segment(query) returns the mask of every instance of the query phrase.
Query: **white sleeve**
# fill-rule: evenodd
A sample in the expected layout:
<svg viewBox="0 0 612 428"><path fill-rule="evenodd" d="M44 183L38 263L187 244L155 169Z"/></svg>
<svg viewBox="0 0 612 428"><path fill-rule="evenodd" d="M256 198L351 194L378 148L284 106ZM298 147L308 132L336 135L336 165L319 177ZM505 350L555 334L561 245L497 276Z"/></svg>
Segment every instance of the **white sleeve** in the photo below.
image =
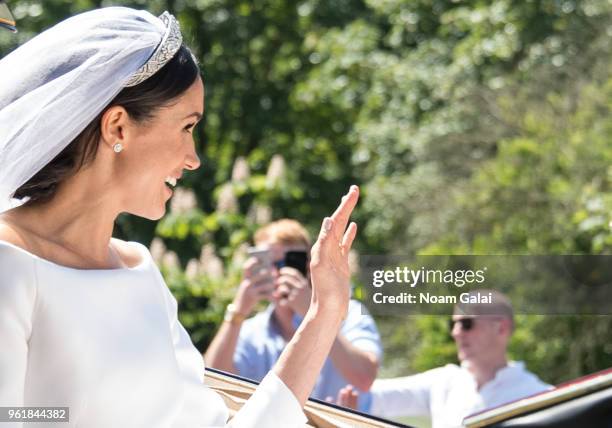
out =
<svg viewBox="0 0 612 428"><path fill-rule="evenodd" d="M273 371L270 371L257 388L255 392L237 413L229 425L234 428L254 428L258 427L281 428L286 428L303 427L307 423L307 419L296 397L291 391Z"/></svg>
<svg viewBox="0 0 612 428"><path fill-rule="evenodd" d="M307 419L297 399L291 391L273 372L269 372L254 393L232 419L228 426L235 428L287 428L302 427L306 424ZM167 307L169 311L175 351L179 368L189 384L198 379L203 383L204 371L204 359L191 342L186 331L177 319L177 301L164 284L165 290ZM216 392L211 396L212 391L203 385L197 394L189 394L191 398L187 397L186 407L181 416L191 420L194 427L195 417L198 412L194 405L194 398L202 401L198 406L201 412L208 405L204 413L200 413L200 425L203 418L209 423L219 419L210 413L228 415L228 409L219 409L220 406L226 407L220 396ZM179 423L175 426L186 426L188 425Z"/></svg>
<svg viewBox="0 0 612 428"><path fill-rule="evenodd" d="M375 381L370 391L372 394L372 401L370 413L377 416L389 418L408 416L429 416L430 412L430 394L432 386L435 380L441 373L441 369L434 369L423 373L405 377L386 379L380 379Z"/></svg>
<svg viewBox="0 0 612 428"><path fill-rule="evenodd" d="M32 328L32 319L36 297L36 283L35 260L28 255L15 248L5 245L0 245L0 350L0 406L23 406L28 354L28 343Z"/></svg>

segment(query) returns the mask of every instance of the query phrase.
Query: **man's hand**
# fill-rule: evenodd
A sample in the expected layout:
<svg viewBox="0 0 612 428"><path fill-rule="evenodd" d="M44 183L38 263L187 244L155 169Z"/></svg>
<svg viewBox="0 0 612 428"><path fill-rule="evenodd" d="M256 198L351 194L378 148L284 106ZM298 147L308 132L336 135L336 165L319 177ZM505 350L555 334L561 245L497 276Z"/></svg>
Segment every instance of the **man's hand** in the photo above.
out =
<svg viewBox="0 0 612 428"><path fill-rule="evenodd" d="M279 272L279 276L276 280L276 289L273 295L274 299L281 305L287 305L296 313L302 317L305 315L309 307L312 293L309 281L301 272L294 268L290 267L283 267Z"/></svg>
<svg viewBox="0 0 612 428"><path fill-rule="evenodd" d="M247 317L258 302L265 299L271 299L275 286L274 279L272 275L272 271L268 268L262 267L257 258L251 257L245 263L243 269L243 279L240 284L233 302L236 308L237 312Z"/></svg>
<svg viewBox="0 0 612 428"><path fill-rule="evenodd" d="M359 393L352 385L349 384L339 390L334 404L334 398L331 396L326 397L325 401L339 406L346 407L352 409L357 410Z"/></svg>

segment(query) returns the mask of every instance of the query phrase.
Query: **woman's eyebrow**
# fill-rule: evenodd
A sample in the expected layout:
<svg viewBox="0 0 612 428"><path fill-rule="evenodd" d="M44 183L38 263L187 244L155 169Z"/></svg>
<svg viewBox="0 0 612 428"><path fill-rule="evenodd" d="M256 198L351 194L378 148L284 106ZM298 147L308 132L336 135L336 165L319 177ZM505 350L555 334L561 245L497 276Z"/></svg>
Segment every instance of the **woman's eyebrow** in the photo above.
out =
<svg viewBox="0 0 612 428"><path fill-rule="evenodd" d="M202 118L202 114L198 112L194 112L184 117L184 119L186 119L192 116L196 116L197 120L200 120Z"/></svg>

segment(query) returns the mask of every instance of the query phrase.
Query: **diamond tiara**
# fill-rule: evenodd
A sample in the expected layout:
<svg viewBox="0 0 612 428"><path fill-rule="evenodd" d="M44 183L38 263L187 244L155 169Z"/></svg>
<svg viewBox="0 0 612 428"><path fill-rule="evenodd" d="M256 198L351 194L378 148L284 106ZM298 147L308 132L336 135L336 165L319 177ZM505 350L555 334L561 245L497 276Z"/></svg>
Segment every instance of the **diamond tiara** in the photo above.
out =
<svg viewBox="0 0 612 428"><path fill-rule="evenodd" d="M166 64L178 51L182 43L182 36L178 22L174 16L166 11L158 17L166 25L166 31L161 41L151 56L144 65L137 70L128 80L124 87L130 87L138 85L154 74Z"/></svg>

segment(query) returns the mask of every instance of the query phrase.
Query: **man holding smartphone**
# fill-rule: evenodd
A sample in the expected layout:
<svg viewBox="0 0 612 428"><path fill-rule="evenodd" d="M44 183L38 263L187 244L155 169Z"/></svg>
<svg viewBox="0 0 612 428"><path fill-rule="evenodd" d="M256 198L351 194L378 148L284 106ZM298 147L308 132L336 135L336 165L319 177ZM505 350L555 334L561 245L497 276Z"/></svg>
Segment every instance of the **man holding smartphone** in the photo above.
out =
<svg viewBox="0 0 612 428"><path fill-rule="evenodd" d="M310 252L311 242L307 232L301 224L294 220L284 219L272 223L258 230L254 238L256 247L249 251L250 256L244 266L243 277L233 302L228 306L224 321L205 354L206 365L258 381L270 370L297 329L310 304L311 292L308 269L308 257ZM358 301L351 300L347 315L312 393L312 397L324 400L336 397L340 389L348 383L354 385L360 393L360 401L367 402L369 389L376 376L382 353L380 338L374 321ZM263 300L271 302L267 308L250 319L246 319L258 303Z"/></svg>

